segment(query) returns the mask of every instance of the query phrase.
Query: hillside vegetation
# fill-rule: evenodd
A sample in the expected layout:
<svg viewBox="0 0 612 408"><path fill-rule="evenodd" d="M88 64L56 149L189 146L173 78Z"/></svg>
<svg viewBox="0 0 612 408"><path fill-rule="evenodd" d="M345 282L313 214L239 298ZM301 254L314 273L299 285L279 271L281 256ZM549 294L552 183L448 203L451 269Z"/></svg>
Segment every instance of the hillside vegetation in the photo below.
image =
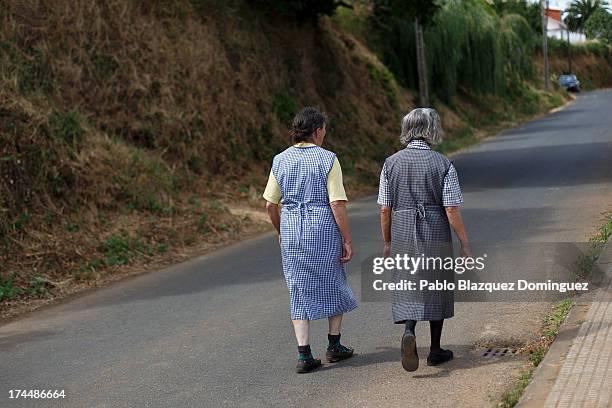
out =
<svg viewBox="0 0 612 408"><path fill-rule="evenodd" d="M118 267L137 258L149 259L162 253L207 241L225 240L251 224L248 218L233 215L227 207L258 203L272 156L288 145L287 126L298 107L309 103L319 105L330 115L328 146L339 153L346 172L371 184L380 159L389 152L395 136L399 112L410 107L409 94L396 86L373 54L327 21L317 26L295 24L258 13L247 7L232 8L204 2L198 8L186 1L35 1L2 3L0 11L0 192L2 210L0 214L0 301L42 293L65 280L94 280L101 270Z"/></svg>
<svg viewBox="0 0 612 408"><path fill-rule="evenodd" d="M608 88L612 87L612 51L610 47L596 42L582 44L572 44L570 52L572 72L576 74L581 83L581 87L586 90L591 90L599 88ZM567 43L563 41L554 40L548 45L551 49L550 62L550 70L554 81L560 75L568 72L570 63L568 60L568 47ZM538 53L535 59L539 74L541 73L542 65L542 56Z"/></svg>
<svg viewBox="0 0 612 408"><path fill-rule="evenodd" d="M272 157L288 145L287 127L296 111L303 105L317 105L329 115L327 146L339 154L351 198L375 187L382 160L396 149L400 116L414 106L414 92L378 59L381 52L333 18L299 24L279 14L259 9L248 1L128 0L32 0L0 3L0 307L5 309L24 298L47 298L67 293L76 285L88 286L130 264L136 266L172 257L196 246L233 240L261 226L250 209L261 206L260 197ZM508 92L471 89L467 83L433 102L442 114L448 137L442 149L458 148L493 126L511 123L561 104L567 96L558 90L545 94L529 79L513 78L518 84ZM502 68L500 82L507 80Z"/></svg>

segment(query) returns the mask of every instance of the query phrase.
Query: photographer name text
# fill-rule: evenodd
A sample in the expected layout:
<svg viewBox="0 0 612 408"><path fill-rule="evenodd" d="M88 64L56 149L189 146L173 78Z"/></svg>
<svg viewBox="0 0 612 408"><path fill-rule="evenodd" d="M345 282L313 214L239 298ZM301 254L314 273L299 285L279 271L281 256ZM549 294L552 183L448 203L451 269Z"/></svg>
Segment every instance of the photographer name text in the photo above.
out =
<svg viewBox="0 0 612 408"><path fill-rule="evenodd" d="M509 282L476 282L469 280L458 280L455 282L441 281L437 280L431 281L424 279L417 280L402 280L395 282L386 282L382 280L373 280L373 289L377 291L472 291L496 292L497 291L551 291L563 293L570 291L588 291L588 282L554 282L550 280L543 282L536 282L524 280L520 280Z"/></svg>

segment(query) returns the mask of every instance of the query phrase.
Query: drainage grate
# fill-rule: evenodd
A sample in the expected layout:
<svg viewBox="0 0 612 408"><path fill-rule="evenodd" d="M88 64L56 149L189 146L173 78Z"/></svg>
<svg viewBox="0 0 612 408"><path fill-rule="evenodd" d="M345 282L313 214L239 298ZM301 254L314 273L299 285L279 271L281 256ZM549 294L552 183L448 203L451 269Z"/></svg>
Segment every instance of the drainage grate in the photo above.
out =
<svg viewBox="0 0 612 408"><path fill-rule="evenodd" d="M518 353L518 349L506 348L488 348L482 353L482 357L488 357L486 358L497 357L512 356L517 354Z"/></svg>

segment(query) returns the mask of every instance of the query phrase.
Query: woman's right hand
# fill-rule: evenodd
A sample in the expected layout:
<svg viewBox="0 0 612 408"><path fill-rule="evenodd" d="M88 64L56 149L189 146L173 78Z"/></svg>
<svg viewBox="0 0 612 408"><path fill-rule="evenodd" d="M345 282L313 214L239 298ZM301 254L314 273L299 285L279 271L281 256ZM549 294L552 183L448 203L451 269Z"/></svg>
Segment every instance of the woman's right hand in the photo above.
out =
<svg viewBox="0 0 612 408"><path fill-rule="evenodd" d="M391 247L391 243L389 242L384 242L383 252L383 256L384 258L388 258L390 255Z"/></svg>
<svg viewBox="0 0 612 408"><path fill-rule="evenodd" d="M343 263L350 261L353 256L353 254L352 243L349 241L345 241L343 244L343 253L341 258L339 260Z"/></svg>

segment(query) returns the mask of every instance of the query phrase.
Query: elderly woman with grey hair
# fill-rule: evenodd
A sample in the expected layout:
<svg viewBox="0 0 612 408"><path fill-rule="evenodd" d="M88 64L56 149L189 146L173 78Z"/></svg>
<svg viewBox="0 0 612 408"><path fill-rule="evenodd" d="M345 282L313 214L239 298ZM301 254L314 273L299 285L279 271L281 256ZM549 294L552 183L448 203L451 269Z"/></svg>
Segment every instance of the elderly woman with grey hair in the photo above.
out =
<svg viewBox="0 0 612 408"><path fill-rule="evenodd" d="M452 257L451 226L461 243L461 256L471 256L468 240L459 208L463 200L456 170L450 160L440 153L431 150L431 146L440 143L443 135L439 116L434 109L416 108L403 118L400 140L406 147L386 159L380 177L378 202L381 206L380 217L385 257L398 254L419 257ZM392 312L395 324L406 324L401 343L403 369L410 371L417 370L419 363L416 346L415 329L416 321L430 321L431 344L427 365L437 365L453 359L453 352L439 347L444 319L454 316L454 300L452 291L439 291L433 290L393 292ZM394 270L394 278L417 281L423 279L429 282L453 279L453 272L444 271L438 266L439 270L422 268L404 276Z"/></svg>

